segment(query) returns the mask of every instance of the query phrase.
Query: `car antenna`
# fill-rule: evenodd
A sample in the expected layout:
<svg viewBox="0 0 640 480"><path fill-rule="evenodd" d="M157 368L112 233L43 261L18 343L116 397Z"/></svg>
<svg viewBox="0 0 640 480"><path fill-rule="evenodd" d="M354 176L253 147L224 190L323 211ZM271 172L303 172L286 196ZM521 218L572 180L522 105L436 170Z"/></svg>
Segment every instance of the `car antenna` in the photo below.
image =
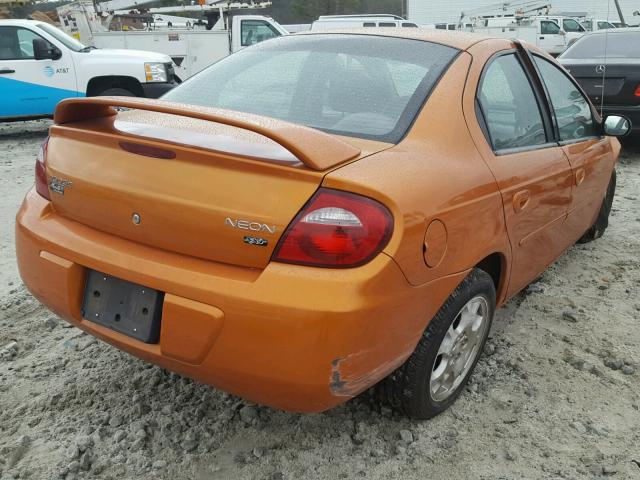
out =
<svg viewBox="0 0 640 480"><path fill-rule="evenodd" d="M607 66L607 59L608 37L609 29L607 28L604 33L605 37L604 42L604 61L602 73L602 87L600 103L600 116L603 116L604 103L605 87L606 76ZM610 10L611 0L608 0L607 5L607 22L611 21L610 20Z"/></svg>

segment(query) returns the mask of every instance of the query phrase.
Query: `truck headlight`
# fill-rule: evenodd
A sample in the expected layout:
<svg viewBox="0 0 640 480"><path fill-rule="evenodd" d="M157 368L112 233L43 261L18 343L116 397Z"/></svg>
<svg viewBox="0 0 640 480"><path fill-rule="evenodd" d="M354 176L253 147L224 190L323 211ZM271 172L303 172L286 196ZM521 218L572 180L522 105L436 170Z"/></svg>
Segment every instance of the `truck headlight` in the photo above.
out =
<svg viewBox="0 0 640 480"><path fill-rule="evenodd" d="M145 63L144 65L146 80L148 82L168 82L168 77L166 67L164 63Z"/></svg>

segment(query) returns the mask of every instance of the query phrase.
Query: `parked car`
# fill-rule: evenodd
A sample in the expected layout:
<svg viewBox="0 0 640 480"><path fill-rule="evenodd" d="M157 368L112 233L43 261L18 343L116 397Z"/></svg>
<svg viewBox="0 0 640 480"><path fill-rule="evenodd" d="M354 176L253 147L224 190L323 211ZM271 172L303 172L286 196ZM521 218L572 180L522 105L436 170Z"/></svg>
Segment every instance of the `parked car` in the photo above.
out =
<svg viewBox="0 0 640 480"><path fill-rule="evenodd" d="M157 98L175 86L171 58L166 55L144 51L98 49L87 47L50 24L29 20L0 20L0 85L3 95L0 105L0 121L51 116L57 103L62 99L98 95L125 95Z"/></svg>
<svg viewBox="0 0 640 480"><path fill-rule="evenodd" d="M640 49L640 28L617 28L593 32L585 35L574 43L559 59L560 63L573 75L599 110L600 106L604 114L614 114L623 116L630 120L635 138L640 130Z"/></svg>
<svg viewBox="0 0 640 480"><path fill-rule="evenodd" d="M591 241L603 235L613 199L619 142L605 135L625 135L628 124L618 116L601 119L571 77L544 51L507 40L419 29L365 29L340 33L300 34L273 39L232 54L174 89L162 100L99 98L66 100L58 106L50 135L36 161L36 183L17 214L16 243L19 270L26 285L40 301L72 324L136 356L256 402L292 411L313 412L329 409L375 385L380 398L411 417L427 418L442 412L460 395L484 347L495 309L524 288L576 241Z"/></svg>

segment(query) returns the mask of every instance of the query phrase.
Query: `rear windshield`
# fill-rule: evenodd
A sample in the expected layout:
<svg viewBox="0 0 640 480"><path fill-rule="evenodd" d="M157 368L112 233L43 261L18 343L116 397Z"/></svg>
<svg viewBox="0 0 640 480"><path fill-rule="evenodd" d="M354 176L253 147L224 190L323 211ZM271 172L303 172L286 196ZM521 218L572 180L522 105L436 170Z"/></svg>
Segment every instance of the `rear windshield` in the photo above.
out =
<svg viewBox="0 0 640 480"><path fill-rule="evenodd" d="M607 58L640 58L640 31L619 33L615 32L593 34L584 36L574 43L561 57L561 59L604 59L605 55L605 45Z"/></svg>
<svg viewBox="0 0 640 480"><path fill-rule="evenodd" d="M434 85L458 53L454 48L423 41L367 35L322 34L284 37L266 41L230 56L211 66L166 94L162 99L196 105L222 108L267 116L315 128L331 133L396 143L403 137Z"/></svg>

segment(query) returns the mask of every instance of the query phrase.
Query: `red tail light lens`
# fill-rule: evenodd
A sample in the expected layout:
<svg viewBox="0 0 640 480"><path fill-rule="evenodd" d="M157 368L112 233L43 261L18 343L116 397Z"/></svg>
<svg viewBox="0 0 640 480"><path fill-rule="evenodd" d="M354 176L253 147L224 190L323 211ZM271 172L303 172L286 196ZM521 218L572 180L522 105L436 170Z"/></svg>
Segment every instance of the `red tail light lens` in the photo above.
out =
<svg viewBox="0 0 640 480"><path fill-rule="evenodd" d="M635 91L635 95L636 97L640 97L640 85L638 85Z"/></svg>
<svg viewBox="0 0 640 480"><path fill-rule="evenodd" d="M380 203L367 197L341 191L321 188L311 199L288 227L275 250L273 260L281 262L322 267L345 268L358 266L368 262L386 246L393 231L393 218L388 209Z"/></svg>
<svg viewBox="0 0 640 480"><path fill-rule="evenodd" d="M47 137L41 147L36 159L35 170L35 184L37 193L46 199L51 201L46 173L46 166L45 166L49 137Z"/></svg>
<svg viewBox="0 0 640 480"><path fill-rule="evenodd" d="M176 153L170 150L165 149L147 145L140 144L132 142L119 142L120 147L125 151L139 155L162 159L173 159L176 157Z"/></svg>

